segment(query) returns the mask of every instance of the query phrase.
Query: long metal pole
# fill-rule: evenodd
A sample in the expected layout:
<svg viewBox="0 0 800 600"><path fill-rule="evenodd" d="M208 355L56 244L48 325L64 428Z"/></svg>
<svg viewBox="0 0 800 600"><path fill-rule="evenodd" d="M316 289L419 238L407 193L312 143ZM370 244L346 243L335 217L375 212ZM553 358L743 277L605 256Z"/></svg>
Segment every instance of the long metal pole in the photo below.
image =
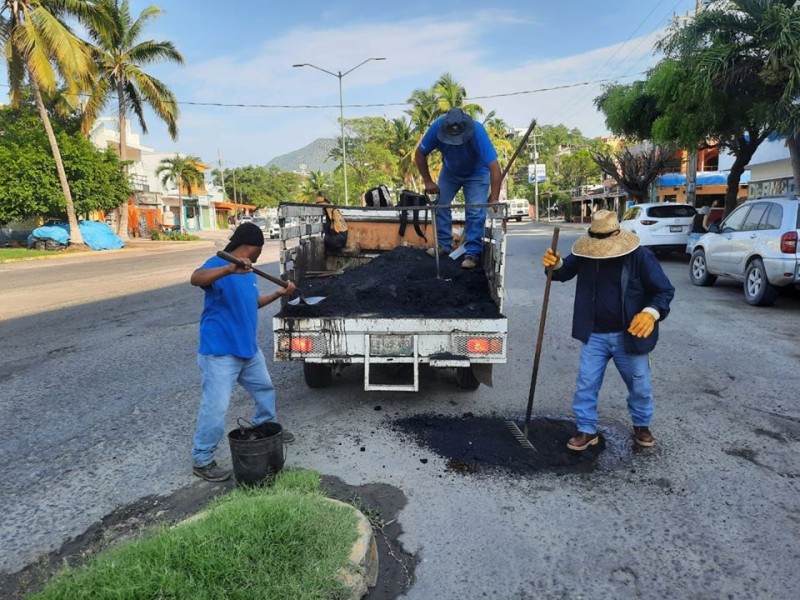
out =
<svg viewBox="0 0 800 600"><path fill-rule="evenodd" d="M533 134L534 156L534 177L535 195L536 217L536 221L541 221L539 209L539 197L538 174L538 153L536 139L536 134L534 130Z"/></svg>
<svg viewBox="0 0 800 600"><path fill-rule="evenodd" d="M340 110L341 141L342 151L342 163L344 183L345 205L349 205L348 185L347 174L347 162L346 153L345 132L343 112L343 99L342 82L343 76L340 70L337 75L339 82Z"/></svg>

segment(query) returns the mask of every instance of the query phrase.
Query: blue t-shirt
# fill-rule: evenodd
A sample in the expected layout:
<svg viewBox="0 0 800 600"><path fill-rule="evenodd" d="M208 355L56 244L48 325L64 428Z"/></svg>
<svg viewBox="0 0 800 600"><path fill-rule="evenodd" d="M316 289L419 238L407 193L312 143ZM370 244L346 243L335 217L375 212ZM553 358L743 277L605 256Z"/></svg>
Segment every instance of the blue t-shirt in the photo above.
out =
<svg viewBox="0 0 800 600"><path fill-rule="evenodd" d="M227 275L217 280L209 287L205 288L204 308L200 320L200 334L199 353L211 355L230 355L245 359L249 359L256 355L258 348L256 340L258 315L258 301L259 293L255 273ZM229 265L227 261L214 256L202 264L202 269L214 268Z"/></svg>
<svg viewBox="0 0 800 600"><path fill-rule="evenodd" d="M475 122L475 129L473 137L466 143L459 145L444 144L436 137L443 117L439 117L430 127L419 144L420 151L427 156L431 152L438 149L442 154L444 168L458 177L468 177L472 175L482 175L488 173L488 166L497 159L497 154L489 136L482 124Z"/></svg>

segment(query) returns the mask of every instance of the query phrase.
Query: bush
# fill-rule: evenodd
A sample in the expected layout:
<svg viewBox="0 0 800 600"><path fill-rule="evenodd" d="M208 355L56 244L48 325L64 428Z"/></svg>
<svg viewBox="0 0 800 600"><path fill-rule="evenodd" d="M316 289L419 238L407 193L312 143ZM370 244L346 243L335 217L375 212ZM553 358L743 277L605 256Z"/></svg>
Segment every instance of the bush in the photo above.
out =
<svg viewBox="0 0 800 600"><path fill-rule="evenodd" d="M196 241L202 239L197 236L180 232L154 231L151 235L151 240L156 241Z"/></svg>

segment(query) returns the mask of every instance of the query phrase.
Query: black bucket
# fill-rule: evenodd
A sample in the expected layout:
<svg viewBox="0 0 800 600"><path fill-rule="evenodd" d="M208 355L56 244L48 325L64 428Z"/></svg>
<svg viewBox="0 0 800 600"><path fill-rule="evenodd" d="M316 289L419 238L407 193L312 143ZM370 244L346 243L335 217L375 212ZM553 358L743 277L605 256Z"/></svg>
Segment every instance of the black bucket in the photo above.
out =
<svg viewBox="0 0 800 600"><path fill-rule="evenodd" d="M258 485L266 480L271 479L282 469L285 461L285 455L282 434L283 430L281 424L274 422L266 422L256 426L240 427L229 432L228 436L232 458L233 471L237 482L241 485Z"/></svg>

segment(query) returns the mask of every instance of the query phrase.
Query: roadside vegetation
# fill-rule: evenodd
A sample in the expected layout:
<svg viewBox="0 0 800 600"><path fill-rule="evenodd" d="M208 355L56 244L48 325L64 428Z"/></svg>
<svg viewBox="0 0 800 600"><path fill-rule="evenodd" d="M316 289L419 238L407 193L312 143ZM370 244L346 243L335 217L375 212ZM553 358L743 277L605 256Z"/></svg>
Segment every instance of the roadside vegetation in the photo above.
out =
<svg viewBox="0 0 800 600"><path fill-rule="evenodd" d="M326 501L321 489L319 476L315 472L298 470L281 472L272 486L236 490L216 500L196 518L172 528L164 526L98 555L81 568L65 568L40 592L30 597L37 600L73 600L77 598L166 598L200 600L223 598L275 598L305 600L328 600L341 596L343 589L336 576L347 564L350 550L357 537L357 521L354 511L339 504Z"/></svg>
<svg viewBox="0 0 800 600"><path fill-rule="evenodd" d="M50 257L64 254L64 251L56 251L38 250L22 248L0 248L0 263L29 259L29 258Z"/></svg>

